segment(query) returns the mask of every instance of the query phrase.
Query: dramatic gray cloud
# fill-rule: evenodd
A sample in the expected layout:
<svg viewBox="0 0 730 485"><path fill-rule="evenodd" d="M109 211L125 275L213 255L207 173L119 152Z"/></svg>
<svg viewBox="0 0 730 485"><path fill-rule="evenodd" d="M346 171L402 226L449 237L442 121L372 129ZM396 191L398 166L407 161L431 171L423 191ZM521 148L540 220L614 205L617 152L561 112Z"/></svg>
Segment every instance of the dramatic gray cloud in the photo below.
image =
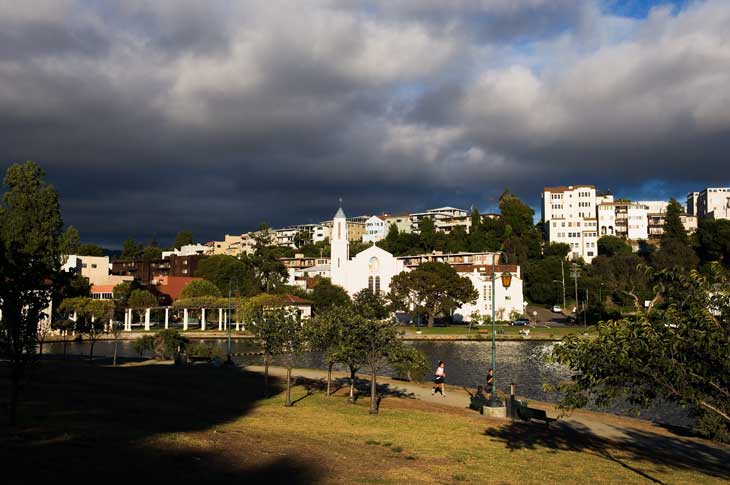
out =
<svg viewBox="0 0 730 485"><path fill-rule="evenodd" d="M680 9L658 5L642 19L613 15L610 2L567 0L515 0L249 1L153 1L95 2L84 0L17 2L0 0L0 167L30 158L41 163L61 193L65 221L80 228L84 239L117 246L127 236L167 240L179 229L192 229L201 240L249 230L265 219L275 225L328 219L341 195L350 214L417 209L443 204L491 208L505 186L535 205L543 184L592 183L626 195L679 195L688 188L730 183L726 160L730 141L730 3L720 0L692 2Z"/></svg>

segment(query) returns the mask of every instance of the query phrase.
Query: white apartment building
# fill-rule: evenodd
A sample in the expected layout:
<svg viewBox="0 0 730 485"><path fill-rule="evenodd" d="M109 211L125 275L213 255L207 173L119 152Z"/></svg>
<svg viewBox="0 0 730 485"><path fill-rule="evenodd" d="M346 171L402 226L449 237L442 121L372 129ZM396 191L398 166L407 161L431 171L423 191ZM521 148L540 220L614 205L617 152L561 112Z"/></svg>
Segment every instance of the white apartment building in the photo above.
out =
<svg viewBox="0 0 730 485"><path fill-rule="evenodd" d="M204 244L191 244L187 245L184 245L177 249L170 251L162 251L162 258L166 259L173 255L178 256L208 255L212 250L211 246Z"/></svg>
<svg viewBox="0 0 730 485"><path fill-rule="evenodd" d="M108 256L89 256L70 255L64 256L66 260L61 269L67 272L74 271L87 279L92 286L108 286L112 287L125 281L130 281L134 279L133 276L119 276L110 274L111 265Z"/></svg>
<svg viewBox="0 0 730 485"><path fill-rule="evenodd" d="M423 219L427 217L432 219L436 228L438 228L439 224L455 218L462 218L468 216L468 211L462 209L451 207L441 207L439 208L430 209L424 212L414 213L410 214L411 232L418 233L420 232L420 224Z"/></svg>
<svg viewBox="0 0 730 485"><path fill-rule="evenodd" d="M548 243L565 243L569 245L570 249L569 257L573 259L582 258L589 263L597 254L598 226L596 202L597 198L595 186L591 185L572 185L570 186L545 187L542 194L542 217L545 224L545 235Z"/></svg>
<svg viewBox="0 0 730 485"><path fill-rule="evenodd" d="M387 225L388 229L394 224L397 228L400 233L410 233L412 229L411 224L410 218L410 214L406 213L402 213L400 214L384 214L379 217L385 221ZM387 236L387 230L386 233Z"/></svg>
<svg viewBox="0 0 730 485"><path fill-rule="evenodd" d="M380 217L376 216L372 216L365 222L365 232L362 236L362 242L367 243L374 243L382 240L386 237L388 230L387 222Z"/></svg>
<svg viewBox="0 0 730 485"><path fill-rule="evenodd" d="M706 188L697 194L695 212L690 215L695 215L700 219L730 219L730 188L726 187L724 188ZM689 195L688 197L688 205L689 203Z"/></svg>

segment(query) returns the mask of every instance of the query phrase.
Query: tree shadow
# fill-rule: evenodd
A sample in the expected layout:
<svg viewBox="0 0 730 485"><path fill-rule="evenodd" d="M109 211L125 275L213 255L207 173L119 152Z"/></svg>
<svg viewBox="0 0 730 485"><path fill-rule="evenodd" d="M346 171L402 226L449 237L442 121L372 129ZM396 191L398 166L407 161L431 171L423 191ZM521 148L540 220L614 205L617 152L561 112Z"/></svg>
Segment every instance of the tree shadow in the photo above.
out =
<svg viewBox="0 0 730 485"><path fill-rule="evenodd" d="M244 417L264 395L262 376L235 368L215 368L208 366L138 365L109 367L77 362L43 362L35 369L33 379L27 383L20 403L17 428L8 429L5 415L0 426L0 452L9 467L5 477L19 477L18 483L33 483L65 476L98 480L126 480L198 482L225 479L242 479L255 482L280 483L316 483L318 473L315 467L295 457L285 456L260 460L235 459L221 450L216 427ZM0 363L0 399L7 397L7 366ZM282 391L281 380L270 379L270 392ZM156 441L164 434L164 440Z"/></svg>
<svg viewBox="0 0 730 485"><path fill-rule="evenodd" d="M599 436L580 423L559 421L547 428L540 424L514 421L504 426L487 429L484 434L502 442L511 450L546 448L557 451L590 452L615 463L655 483L663 482L619 459L616 455L627 455L633 461L646 462L661 467L686 469L725 479L730 478L730 449L719 446L711 446L695 440L660 435L634 429L613 428L624 435L611 439Z"/></svg>

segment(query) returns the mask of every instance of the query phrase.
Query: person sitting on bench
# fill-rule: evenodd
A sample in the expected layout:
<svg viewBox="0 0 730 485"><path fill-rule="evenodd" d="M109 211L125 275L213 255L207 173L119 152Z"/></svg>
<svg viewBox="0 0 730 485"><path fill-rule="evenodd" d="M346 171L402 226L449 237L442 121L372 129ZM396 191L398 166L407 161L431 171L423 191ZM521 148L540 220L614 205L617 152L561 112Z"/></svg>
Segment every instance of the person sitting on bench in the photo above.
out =
<svg viewBox="0 0 730 485"><path fill-rule="evenodd" d="M469 408L480 411L480 413L484 413L482 408L489 402L484 392L483 386L479 385L475 394L471 396L470 400L470 404Z"/></svg>

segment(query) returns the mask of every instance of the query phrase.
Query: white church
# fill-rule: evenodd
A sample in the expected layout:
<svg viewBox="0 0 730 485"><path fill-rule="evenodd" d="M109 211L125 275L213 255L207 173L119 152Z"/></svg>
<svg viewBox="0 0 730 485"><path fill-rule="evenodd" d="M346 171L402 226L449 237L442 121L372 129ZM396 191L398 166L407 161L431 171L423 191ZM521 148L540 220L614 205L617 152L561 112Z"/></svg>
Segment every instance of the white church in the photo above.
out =
<svg viewBox="0 0 730 485"><path fill-rule="evenodd" d="M351 296L366 288L376 293L389 293L391 278L404 271L410 271L414 266L410 263L415 257L396 257L383 249L374 245L350 258L346 216L341 206L334 217L331 235L330 277L333 284L343 287ZM469 321L473 313L492 316L492 269L491 262L497 253L487 253L488 261L482 260L480 264L468 253L459 255L439 255L437 259L450 263L460 275L469 279L480 296L475 302L466 304L455 311L453 316L455 321ZM519 266L499 264L495 266L495 310L498 320L506 320L524 313L523 283ZM422 255L421 259L431 259L432 255Z"/></svg>

